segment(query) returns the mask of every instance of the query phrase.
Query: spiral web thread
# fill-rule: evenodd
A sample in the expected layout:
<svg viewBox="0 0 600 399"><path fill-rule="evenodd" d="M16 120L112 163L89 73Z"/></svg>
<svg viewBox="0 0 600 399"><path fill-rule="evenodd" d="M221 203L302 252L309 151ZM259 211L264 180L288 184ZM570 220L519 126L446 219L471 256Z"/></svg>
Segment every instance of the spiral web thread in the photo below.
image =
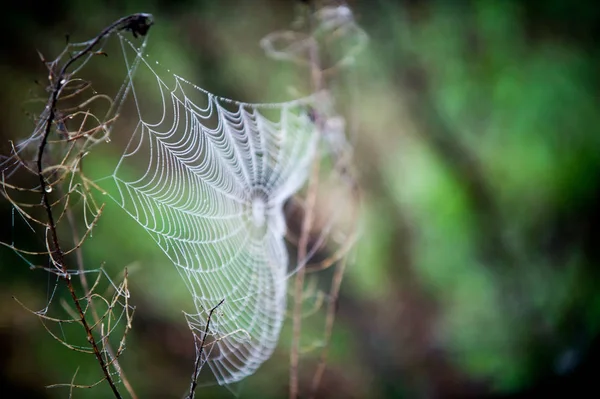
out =
<svg viewBox="0 0 600 399"><path fill-rule="evenodd" d="M131 77L130 83L139 118L130 142L113 175L118 191L113 198L149 233L177 268L192 296L196 312L186 315L191 329L200 342L206 342L202 361L209 364L219 384L234 383L253 373L273 353L285 315L288 257L284 241L286 229L283 211L283 203L304 184L318 143L316 128L310 114L312 98L277 104L249 104L218 97L176 75L170 86L157 74L141 51L122 38L125 57L132 49L140 61L136 75L147 72L152 76L161 96L162 109L159 113L145 112L137 78ZM223 304L212 315L206 337L204 337L208 313L223 300Z"/></svg>

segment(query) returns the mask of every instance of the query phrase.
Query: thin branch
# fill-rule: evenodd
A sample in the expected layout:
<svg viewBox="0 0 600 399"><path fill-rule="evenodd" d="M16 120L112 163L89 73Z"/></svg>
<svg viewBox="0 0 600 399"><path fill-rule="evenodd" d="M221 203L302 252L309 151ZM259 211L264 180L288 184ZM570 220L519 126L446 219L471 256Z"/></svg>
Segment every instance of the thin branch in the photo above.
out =
<svg viewBox="0 0 600 399"><path fill-rule="evenodd" d="M289 395L290 399L294 399L298 397L298 374L299 352L302 317L303 295L302 296L306 271L305 266L298 269L295 280L294 293L293 328L292 344L290 354L290 388ZM306 201L306 210L303 219L297 254L297 263L305 262L308 250L308 245L314 214L314 208L316 201L318 186L318 178L320 166L319 157L317 156L314 163L308 190Z"/></svg>
<svg viewBox="0 0 600 399"><path fill-rule="evenodd" d="M315 398L319 386L325 369L328 355L328 350L332 334L335 317L337 311L338 305L339 291L347 263L347 258L343 257L339 262L335 270L331 285L330 294L325 325L325 330L323 342L323 347L317 368L313 377L309 399Z"/></svg>
<svg viewBox="0 0 600 399"><path fill-rule="evenodd" d="M81 249L81 245L83 241L88 236L90 229L87 230L83 238L80 238L72 210L70 207L67 211L67 218L70 226L73 239L75 246L74 250L75 252L77 266L79 271L80 281L85 292L89 295L94 289L90 290L85 271L83 261L83 255ZM104 345L109 355L113 360L113 364L118 371L122 382L128 392L133 399L137 399L138 398L131 384L125 375L119 364L117 357L108 340L106 340ZM90 299L89 304L95 325L99 323L100 319L94 302ZM130 323L128 319L128 328Z"/></svg>
<svg viewBox="0 0 600 399"><path fill-rule="evenodd" d="M203 351L206 343L206 338L208 334L210 324L214 311L224 303L225 299L222 299L219 303L210 310L207 319L203 335L198 352L196 359L194 368L194 372L192 376L192 381L190 387L190 392L187 399L194 399L195 393L197 386L197 381L199 374L201 364L202 360Z"/></svg>
<svg viewBox="0 0 600 399"><path fill-rule="evenodd" d="M290 355L290 367L289 372L290 376L289 399L297 399L299 392L299 382L298 373L300 340L301 330L303 297L302 292L304 284L306 269L303 267L297 271L294 290L293 331ZM305 263L308 250L308 243L314 215L314 207L316 202L320 164L320 157L316 153L305 203L305 211L298 244L297 263ZM311 79L314 92L318 92L322 89L323 83L318 52L317 42L313 42L309 49L310 53ZM309 34L313 35L315 27L314 19L315 11L314 4L310 3L308 11L309 15L308 19L309 23ZM318 119L314 122L319 130L321 124Z"/></svg>
<svg viewBox="0 0 600 399"><path fill-rule="evenodd" d="M120 399L121 396L113 380L107 365L103 358L97 342L93 334L85 315L64 261L64 254L60 245L52 207L47 189L46 177L44 177L43 158L50 133L57 113L56 106L61 90L67 81L65 77L70 66L83 57L91 53L94 47L104 38L110 34L120 30L130 30L135 37L139 34L144 35L152 24L151 14L135 14L120 19L106 28L98 35L82 50L76 54L64 64L53 84L53 89L47 108L48 116L45 122L44 132L39 145L37 159L37 173L39 178L43 205L46 211L48 221L47 226L53 247L49 254L56 267L62 271L64 280L66 284L94 354L99 363L115 397Z"/></svg>

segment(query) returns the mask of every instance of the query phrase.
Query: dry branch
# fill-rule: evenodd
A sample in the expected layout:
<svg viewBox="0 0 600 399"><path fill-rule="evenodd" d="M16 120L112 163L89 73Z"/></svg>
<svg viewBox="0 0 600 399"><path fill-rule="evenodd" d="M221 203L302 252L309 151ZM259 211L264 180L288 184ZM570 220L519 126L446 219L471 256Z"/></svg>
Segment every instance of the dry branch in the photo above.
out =
<svg viewBox="0 0 600 399"><path fill-rule="evenodd" d="M2 243L22 255L43 255L49 258L50 267L40 267L56 275L66 285L74 311L72 319L59 319L46 315L47 309L42 312L29 311L35 314L52 337L70 349L80 352L93 353L103 372L103 378L94 385L106 380L116 398L122 398L110 370L124 349L124 339L131 326L132 313L128 304L127 275L110 301L93 291L98 287L88 288L80 256L79 249L97 222L102 212L103 206L87 209L87 181L83 176L83 193L79 189L80 185L73 182L80 169L81 153L72 160L76 142L81 139L94 141L93 135L99 132L106 132L106 126L114 121L116 116L103 122L85 109L93 102L107 98L110 105L109 114L113 104L111 98L105 95L94 94L74 107L58 110L58 102L80 96L91 84L73 76L70 70L77 61L96 53L95 48L108 36L125 30L131 31L134 36L145 35L153 22L151 14L133 14L116 21L102 30L96 37L85 43L83 49L72 54L68 52L69 47L54 61L48 62L40 55L49 72L49 96L32 138L25 142L28 146L39 141L34 166L23 160L20 151L25 147L12 145L13 155L2 166L2 193L35 233L34 225L43 226L46 251L31 251L18 249L12 244ZM71 212L71 196L76 193L84 198L84 213L87 229L82 237L75 236L73 249L63 249L58 231L58 225L66 214L74 230L74 218ZM47 322L82 324L90 348L71 345L48 328ZM6 182L6 175L10 176L19 167L37 177L40 186L33 188L24 188ZM107 355L108 337L114 330L115 326L124 316L126 325L118 350ZM23 202L9 195L8 190L41 196L41 204ZM67 145L58 163L51 162L48 152L49 145ZM67 132L65 121L75 116L83 116L83 122L77 132ZM102 300L107 309L101 316L94 311L94 322L88 320L88 309L94 309L94 300ZM78 272L69 270L64 258L74 251L78 254ZM80 275L86 294L81 298L77 294L71 277L76 274ZM63 140L49 140L53 127L62 136ZM91 129L83 129L89 116L98 125ZM33 212L41 206L46 220L42 219ZM76 373L68 387L91 387L74 384ZM58 197L51 201L51 194L56 188L59 193ZM91 222L87 221L87 210L95 215ZM122 314L114 314L115 307L122 307ZM96 329L100 329L100 338L93 335ZM69 189L62 192L63 183L69 185ZM70 56L63 64L64 55ZM15 169L10 171L5 165Z"/></svg>

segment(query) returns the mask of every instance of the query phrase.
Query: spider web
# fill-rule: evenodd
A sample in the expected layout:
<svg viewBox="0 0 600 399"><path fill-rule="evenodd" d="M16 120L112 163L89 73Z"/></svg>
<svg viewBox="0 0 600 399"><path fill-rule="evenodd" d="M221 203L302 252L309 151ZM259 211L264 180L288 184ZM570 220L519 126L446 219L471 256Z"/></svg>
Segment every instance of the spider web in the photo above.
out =
<svg viewBox="0 0 600 399"><path fill-rule="evenodd" d="M288 257L284 241L286 226L283 213L284 202L304 185L318 144L317 130L310 112L314 97L278 104L251 104L218 97L176 75L168 74L168 83L156 71L140 48L121 37L125 60L135 58L136 75L129 74L129 83L138 117L131 139L112 176L117 190L111 194L117 203L148 232L176 267L191 294L196 311L186 315L190 327L200 342L206 342L201 360L209 365L220 385L236 382L253 373L274 352L285 315ZM161 106L156 110L149 106L146 91L149 86L155 87ZM213 313L207 330L208 313L219 304L218 309Z"/></svg>
<svg viewBox="0 0 600 399"><path fill-rule="evenodd" d="M54 129L60 138L49 147L54 159L64 157L68 171L79 172L81 161L91 148L127 137L126 149L109 179L115 184L109 195L149 233L179 271L192 297L195 311L185 315L197 341L203 344L201 362L208 363L220 385L236 382L253 373L272 353L277 343L286 310L288 256L283 238L286 232L282 205L304 185L318 146L324 144L334 156L345 148L344 127L330 111L326 92L286 103L258 104L240 102L216 96L177 75L159 72L144 52L146 40L138 47L119 34L118 41L125 58L126 82L116 93L100 94L78 77L93 55L83 58L69 75L69 82L83 82L63 95L68 99L72 91L84 97L92 90L94 100L109 99L107 110L97 107L70 115L57 115ZM0 157L3 184L19 171L34 170L27 161L36 150L43 134L40 123L31 136L13 144L11 157ZM324 243L333 227L334 215L344 215L342 208L336 201L305 259L293 261L292 272L301 269ZM100 212L87 203L88 187L82 194L86 219L91 214L94 220L85 222L90 234ZM131 123L125 104L126 97L134 100L133 127L113 130L114 120ZM67 59L73 49L85 48L87 42L69 45L54 63ZM266 46L267 54L283 57L292 50ZM115 54L104 39L95 54ZM64 156L61 145L66 138L75 148ZM64 180L58 177L47 185L48 194ZM78 189L80 183L69 182L69 191ZM50 112L47 106L39 118L44 121ZM81 100L78 106L90 106L90 100ZM343 159L330 167L339 169ZM304 49L308 39L299 38ZM105 179L95 181L104 187ZM39 190L37 179L32 190ZM16 250L13 243L4 245Z"/></svg>

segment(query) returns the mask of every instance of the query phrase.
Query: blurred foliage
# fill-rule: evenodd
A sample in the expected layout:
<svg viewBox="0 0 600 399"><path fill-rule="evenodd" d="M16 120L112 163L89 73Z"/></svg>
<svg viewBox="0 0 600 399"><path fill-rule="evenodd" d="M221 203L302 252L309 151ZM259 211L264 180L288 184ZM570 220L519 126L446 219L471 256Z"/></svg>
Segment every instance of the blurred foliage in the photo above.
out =
<svg viewBox="0 0 600 399"><path fill-rule="evenodd" d="M597 392L591 370L598 369L600 324L599 255L597 245L600 193L599 51L594 47L600 15L592 3L495 1L449 2L438 1L350 2L358 21L371 37L369 45L350 70L340 72L329 82L354 139L354 164L364 196L360 240L343 284L330 359L319 397L384 397L431 398L528 396L537 393L567 394L584 386ZM65 0L47 3L17 2L17 12L5 13L3 29L1 149L7 152L6 140L28 135L33 121L23 110L27 100L43 91L34 81L44 82L45 74L35 50L54 55L62 50L67 31L76 42L90 37L116 18L137 10L153 13L157 21L150 34L148 53L162 65L212 92L249 101L275 101L290 98L309 87L307 71L265 58L257 43L266 33L288 27L297 9L291 1L85 2ZM128 267L136 316L122 364L140 397L180 397L187 388L193 364L192 340L180 310L190 305L178 274L152 241L111 202L85 248L86 265L96 270L102 263L113 277ZM2 247L0 254L3 275L0 318L1 386L24 397L67 397L66 389L44 390L44 385L70 381L78 367L77 379L93 381L98 375L97 364L59 345L10 297L14 295L33 309L42 308L53 282ZM290 330L286 325L276 355L238 388L242 397L286 397ZM89 167L100 175L110 175L113 162L120 156L107 150ZM302 356L301 382L308 387L319 351ZM2 201L2 240L10 242L14 232L9 205ZM96 64L97 84L118 85L123 77ZM306 347L320 338L320 316L306 323ZM107 397L107 387L75 392L75 397ZM205 397L229 397L227 389L214 387L199 391Z"/></svg>

